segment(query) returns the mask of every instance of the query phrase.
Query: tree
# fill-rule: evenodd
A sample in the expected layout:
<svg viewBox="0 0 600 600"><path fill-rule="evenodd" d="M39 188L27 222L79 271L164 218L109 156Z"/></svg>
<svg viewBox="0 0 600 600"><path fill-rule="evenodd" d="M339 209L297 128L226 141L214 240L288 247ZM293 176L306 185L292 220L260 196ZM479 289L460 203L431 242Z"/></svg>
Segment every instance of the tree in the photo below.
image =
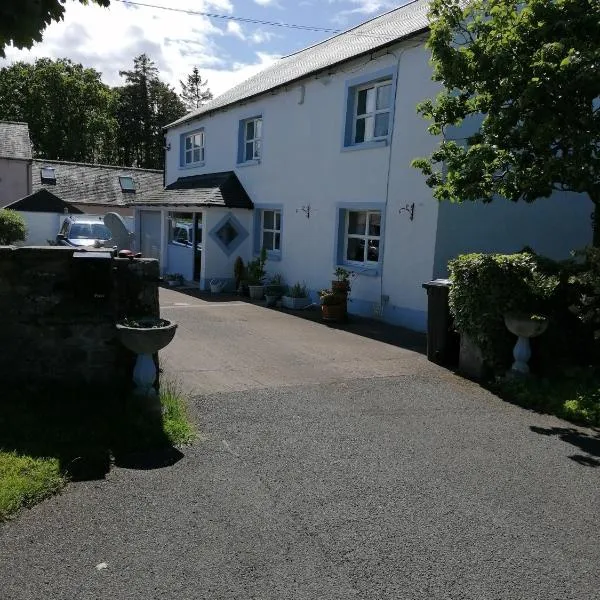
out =
<svg viewBox="0 0 600 600"><path fill-rule="evenodd" d="M164 138L162 128L185 114L185 107L173 89L158 78L158 70L153 62L145 53L134 59L134 66L132 71L120 71L120 75L125 77L126 85L116 89L117 96L115 113L118 123L117 154L120 164L134 165L144 168L162 168L164 157Z"/></svg>
<svg viewBox="0 0 600 600"><path fill-rule="evenodd" d="M191 111L196 109L213 98L213 94L208 87L208 82L202 80L197 67L194 67L192 73L187 76L187 84L180 80L182 91L180 96L185 105L187 110Z"/></svg>
<svg viewBox="0 0 600 600"><path fill-rule="evenodd" d="M414 160L412 164L423 172L437 199L461 202L467 200L489 202L499 195L514 201L531 202L550 195L557 189L587 194L594 203L594 245L600 245L600 51L600 3L596 0L473 0L467 4L459 0L433 0L430 8L431 30L428 46L432 53L433 79L442 83L444 88L435 100L424 100L417 110L430 121L429 132L443 139L430 157ZM479 123L476 132L463 139L449 139L450 128L475 122Z"/></svg>
<svg viewBox="0 0 600 600"><path fill-rule="evenodd" d="M0 7L0 57L5 57L4 48L11 43L18 48L31 48L34 42L42 41L42 33L51 22L63 19L65 10L64 6L65 0L2 0ZM109 6L111 0L91 0L104 8ZM78 0L83 4L88 4L88 0Z"/></svg>
<svg viewBox="0 0 600 600"><path fill-rule="evenodd" d="M0 209L0 245L9 245L19 241L24 241L26 236L26 224L24 219L21 214L15 211L7 209Z"/></svg>
<svg viewBox="0 0 600 600"><path fill-rule="evenodd" d="M86 162L110 162L113 151L116 121L112 115L113 91L100 80L100 73L65 59L53 60L45 58L30 64L19 62L0 70L0 119L28 122L35 155L50 159Z"/></svg>

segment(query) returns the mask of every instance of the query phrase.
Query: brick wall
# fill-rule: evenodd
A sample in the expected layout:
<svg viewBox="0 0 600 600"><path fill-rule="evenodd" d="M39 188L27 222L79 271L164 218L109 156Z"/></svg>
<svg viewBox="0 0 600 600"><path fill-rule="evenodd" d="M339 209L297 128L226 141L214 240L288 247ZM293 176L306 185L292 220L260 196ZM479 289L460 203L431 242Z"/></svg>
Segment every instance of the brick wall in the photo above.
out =
<svg viewBox="0 0 600 600"><path fill-rule="evenodd" d="M102 253L82 253L66 247L0 247L0 381L12 388L35 388L50 394L60 393L61 387L88 389L106 388L111 391L126 390L130 384L134 356L120 345L116 336L115 322L125 316L159 316L158 291L159 270L157 261L149 259L106 259Z"/></svg>

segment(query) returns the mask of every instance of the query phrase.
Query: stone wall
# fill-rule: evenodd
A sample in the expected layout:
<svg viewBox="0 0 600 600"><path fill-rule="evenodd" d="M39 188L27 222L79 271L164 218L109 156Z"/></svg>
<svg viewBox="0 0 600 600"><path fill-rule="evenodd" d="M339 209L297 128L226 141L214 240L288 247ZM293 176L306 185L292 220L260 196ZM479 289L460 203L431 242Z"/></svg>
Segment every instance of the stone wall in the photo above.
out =
<svg viewBox="0 0 600 600"><path fill-rule="evenodd" d="M112 391L124 391L130 386L132 365L135 357L117 341L115 322L125 316L159 316L158 291L159 272L157 260L147 259L113 259L108 252L81 252L65 247L0 247L0 377L11 389L36 388L50 394L60 394L61 389L94 389L105 388Z"/></svg>

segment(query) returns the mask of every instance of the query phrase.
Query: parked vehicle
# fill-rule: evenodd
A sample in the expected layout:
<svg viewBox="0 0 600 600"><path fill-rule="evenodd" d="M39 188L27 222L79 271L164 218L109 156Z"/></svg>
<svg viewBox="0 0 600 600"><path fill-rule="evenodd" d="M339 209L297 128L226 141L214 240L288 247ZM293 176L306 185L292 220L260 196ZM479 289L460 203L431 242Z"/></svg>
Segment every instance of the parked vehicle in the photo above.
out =
<svg viewBox="0 0 600 600"><path fill-rule="evenodd" d="M57 244L62 245L80 247L95 246L111 239L111 230L103 223L103 217L84 217L80 218L69 216L64 219L56 238Z"/></svg>

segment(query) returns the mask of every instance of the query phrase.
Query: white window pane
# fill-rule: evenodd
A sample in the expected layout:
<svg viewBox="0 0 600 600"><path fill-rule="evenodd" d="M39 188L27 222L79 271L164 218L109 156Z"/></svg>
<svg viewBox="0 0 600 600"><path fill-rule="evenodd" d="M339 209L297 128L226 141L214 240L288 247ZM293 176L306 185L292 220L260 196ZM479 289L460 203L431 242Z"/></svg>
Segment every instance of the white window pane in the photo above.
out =
<svg viewBox="0 0 600 600"><path fill-rule="evenodd" d="M262 119L257 119L255 123L255 138L259 139L262 138Z"/></svg>
<svg viewBox="0 0 600 600"><path fill-rule="evenodd" d="M255 159L259 159L261 155L261 142L258 138L254 143L254 157Z"/></svg>
<svg viewBox="0 0 600 600"><path fill-rule="evenodd" d="M391 84L382 86L377 89L377 110L385 109L390 108L391 104L392 94L392 88Z"/></svg>
<svg viewBox="0 0 600 600"><path fill-rule="evenodd" d="M201 160L201 150L199 149L194 149L193 154L193 162L200 162Z"/></svg>
<svg viewBox="0 0 600 600"><path fill-rule="evenodd" d="M373 139L374 135L374 118L371 116L364 119L365 123L364 141L368 141Z"/></svg>
<svg viewBox="0 0 600 600"><path fill-rule="evenodd" d="M365 118L361 118L356 120L356 131L354 143L361 143L365 141Z"/></svg>
<svg viewBox="0 0 600 600"><path fill-rule="evenodd" d="M379 262L379 250L380 240L375 240L369 239L368 242L367 256L367 260L373 262Z"/></svg>
<svg viewBox="0 0 600 600"><path fill-rule="evenodd" d="M349 238L348 241L347 255L346 257L348 261L360 262L364 262L365 259L364 254L365 244L365 240L360 238Z"/></svg>
<svg viewBox="0 0 600 600"><path fill-rule="evenodd" d="M200 134L196 134L195 136L194 134L193 142L194 148L199 148L203 145L202 140L202 135Z"/></svg>
<svg viewBox="0 0 600 600"><path fill-rule="evenodd" d="M381 226L380 228L381 222L381 213L369 213L369 226L368 231L369 235L380 236Z"/></svg>
<svg viewBox="0 0 600 600"><path fill-rule="evenodd" d="M275 233L274 238L274 250L280 250L280 233Z"/></svg>
<svg viewBox="0 0 600 600"><path fill-rule="evenodd" d="M348 222L348 234L355 235L364 235L366 230L367 212L349 211Z"/></svg>
<svg viewBox="0 0 600 600"><path fill-rule="evenodd" d="M247 144L246 142L245 160L253 160L254 156L254 143L252 142L248 142Z"/></svg>
<svg viewBox="0 0 600 600"><path fill-rule="evenodd" d="M190 137L186 137L185 140L185 146L186 150L187 150L191 149L192 145L192 138Z"/></svg>
<svg viewBox="0 0 600 600"><path fill-rule="evenodd" d="M246 123L246 140L250 140L254 139L254 121L251 120Z"/></svg>
<svg viewBox="0 0 600 600"><path fill-rule="evenodd" d="M370 113L375 111L376 103L376 88L371 88L367 90L366 109L366 113Z"/></svg>
<svg viewBox="0 0 600 600"><path fill-rule="evenodd" d="M264 232L263 235L263 247L267 249L267 250L271 250L275 247L273 246L274 242L274 236L273 232Z"/></svg>
<svg viewBox="0 0 600 600"><path fill-rule="evenodd" d="M265 210L263 213L263 225L264 229L270 229L270 230L274 229L274 212L269 210Z"/></svg>
<svg viewBox="0 0 600 600"><path fill-rule="evenodd" d="M276 211L275 214L275 229L277 230L281 230L281 213L278 211Z"/></svg>
<svg viewBox="0 0 600 600"><path fill-rule="evenodd" d="M388 135L389 129L389 119L390 115L388 111L385 113L380 113L375 116L375 120L374 137L384 137Z"/></svg>

